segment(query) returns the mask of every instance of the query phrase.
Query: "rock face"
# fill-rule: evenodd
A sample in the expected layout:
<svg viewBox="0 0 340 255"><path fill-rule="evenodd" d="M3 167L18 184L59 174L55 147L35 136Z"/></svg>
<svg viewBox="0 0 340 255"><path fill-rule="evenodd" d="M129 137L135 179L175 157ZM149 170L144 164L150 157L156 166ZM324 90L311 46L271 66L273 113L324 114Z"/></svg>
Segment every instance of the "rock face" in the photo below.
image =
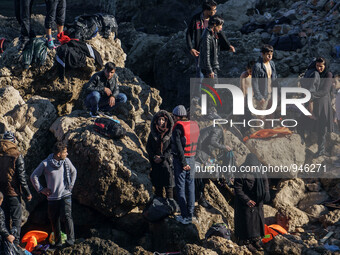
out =
<svg viewBox="0 0 340 255"><path fill-rule="evenodd" d="M135 207L139 205L144 204L150 199L149 195L151 191L151 185L148 175L150 167L149 163L147 159L144 147L139 139L131 129L123 121L122 124L127 130L127 135L120 140L110 140L94 132L92 128L93 124L91 119L82 117L82 112L75 111L71 115L57 119L50 128L58 141L68 142L68 147L70 151L69 157L78 170L77 181L73 193L80 203L91 207L107 216L119 217L126 214Z"/></svg>
<svg viewBox="0 0 340 255"><path fill-rule="evenodd" d="M200 254L203 255L219 255L216 252L206 248L193 244L187 244L182 251L181 254L190 255Z"/></svg>
<svg viewBox="0 0 340 255"><path fill-rule="evenodd" d="M126 250L120 247L116 244L113 242L109 240L103 240L99 238L95 237L88 239L83 242L79 244L77 244L73 247L71 247L56 251L55 255L56 254L61 255L66 255L87 254L106 254L123 255L127 255L131 254Z"/></svg>
<svg viewBox="0 0 340 255"><path fill-rule="evenodd" d="M37 96L33 97L25 103L18 91L11 87L6 87L0 90L0 102L1 106L0 115L0 131L8 130L14 132L17 139L19 150L25 156L26 170L29 175L46 155L46 152L44 148L49 147L53 144L53 138L51 142L52 135L49 132L49 127L57 117L55 108L48 99Z"/></svg>
<svg viewBox="0 0 340 255"><path fill-rule="evenodd" d="M206 244L207 248L212 249L212 250L217 252L217 254L222 255L249 255L253 254L245 247L247 246L239 246L235 243L230 240L227 240L221 237L217 236L213 236L206 241Z"/></svg>
<svg viewBox="0 0 340 255"><path fill-rule="evenodd" d="M274 239L269 242L264 246L266 251L270 254L289 254L296 255L301 254L303 246L299 244L293 242L281 235L277 235Z"/></svg>
<svg viewBox="0 0 340 255"><path fill-rule="evenodd" d="M243 24L248 22L249 20L249 16L247 16L247 10L250 9L254 8L255 6L256 1L254 0L249 1L245 0L230 0L223 4L218 5L218 14L222 15L222 16L226 22L229 30L239 30L242 26Z"/></svg>
<svg viewBox="0 0 340 255"><path fill-rule="evenodd" d="M250 139L246 142L246 146L249 148L250 152L254 153L264 165L279 166L277 167L284 166L290 167L292 163L299 165L303 164L305 161L305 148L301 145L301 141L299 135L294 134L283 138L259 139ZM289 176L291 177L295 175L295 173L283 173L279 172L279 173L275 175L275 178L280 178Z"/></svg>

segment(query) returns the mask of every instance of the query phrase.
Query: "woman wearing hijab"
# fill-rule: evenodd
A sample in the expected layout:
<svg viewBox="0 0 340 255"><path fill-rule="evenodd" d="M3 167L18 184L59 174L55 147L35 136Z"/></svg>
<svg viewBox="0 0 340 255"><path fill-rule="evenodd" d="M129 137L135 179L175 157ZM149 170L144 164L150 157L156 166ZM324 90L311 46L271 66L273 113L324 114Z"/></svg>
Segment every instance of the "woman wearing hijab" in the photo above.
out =
<svg viewBox="0 0 340 255"><path fill-rule="evenodd" d="M234 211L235 234L239 240L239 245L247 245L248 249L253 252L257 250L264 250L261 246L261 237L265 235L264 228L264 218L263 203L268 202L270 198L268 180L265 176L260 173L253 173L249 172L244 174L241 178L235 178L234 186L235 194L235 213ZM251 153L247 155L245 162L241 165L245 168L248 167L250 168L256 166L260 168L261 164L255 154Z"/></svg>
<svg viewBox="0 0 340 255"><path fill-rule="evenodd" d="M163 188L165 188L166 193L166 197L171 199L173 198L174 176L172 167L171 142L172 131L174 123L172 118L168 112L162 110L157 113L154 116L151 123L151 131L147 142L146 149L148 153L151 164L152 170L150 174L152 184L155 188L155 195L159 197L163 197Z"/></svg>

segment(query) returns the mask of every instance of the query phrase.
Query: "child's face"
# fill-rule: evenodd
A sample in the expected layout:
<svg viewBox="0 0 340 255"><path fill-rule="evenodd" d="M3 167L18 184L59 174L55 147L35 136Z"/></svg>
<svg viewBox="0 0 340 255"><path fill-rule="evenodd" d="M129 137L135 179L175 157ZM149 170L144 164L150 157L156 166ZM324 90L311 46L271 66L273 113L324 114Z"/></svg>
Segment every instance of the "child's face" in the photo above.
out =
<svg viewBox="0 0 340 255"><path fill-rule="evenodd" d="M251 68L247 68L247 72L249 76L250 75L252 74L252 69Z"/></svg>

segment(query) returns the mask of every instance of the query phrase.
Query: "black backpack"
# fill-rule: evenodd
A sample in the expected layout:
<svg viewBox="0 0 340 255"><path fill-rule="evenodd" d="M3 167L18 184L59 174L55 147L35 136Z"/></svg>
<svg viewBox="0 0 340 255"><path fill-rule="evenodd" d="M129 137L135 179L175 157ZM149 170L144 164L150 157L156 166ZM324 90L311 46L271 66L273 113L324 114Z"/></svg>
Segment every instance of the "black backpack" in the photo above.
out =
<svg viewBox="0 0 340 255"><path fill-rule="evenodd" d="M219 236L224 238L230 240L231 234L231 232L227 225L224 223L214 223L208 230L205 236L206 240L207 239L212 236Z"/></svg>
<svg viewBox="0 0 340 255"><path fill-rule="evenodd" d="M98 118L95 120L94 129L97 132L107 137L114 139L119 139L125 136L126 135L126 131L124 127L119 123L111 119L102 117L103 118Z"/></svg>
<svg viewBox="0 0 340 255"><path fill-rule="evenodd" d="M172 214L179 210L179 208L175 200L171 199L167 199L159 197L155 197L152 201L149 202L145 208L142 214L145 219L150 222L156 222L162 220Z"/></svg>

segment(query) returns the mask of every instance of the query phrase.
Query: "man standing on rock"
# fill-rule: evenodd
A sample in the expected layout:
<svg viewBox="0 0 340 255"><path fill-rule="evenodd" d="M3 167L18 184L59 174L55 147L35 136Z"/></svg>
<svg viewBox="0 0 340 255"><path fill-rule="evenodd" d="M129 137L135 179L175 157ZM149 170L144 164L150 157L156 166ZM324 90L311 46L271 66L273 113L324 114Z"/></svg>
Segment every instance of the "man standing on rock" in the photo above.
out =
<svg viewBox="0 0 340 255"><path fill-rule="evenodd" d="M274 48L270 45L266 44L267 45L263 45L261 49L262 57L260 57L253 67L252 74L252 86L254 94L255 101L254 107L259 110L264 110L268 108L268 103L270 102L271 98L272 84L275 79L277 79L277 75L275 65L276 64L272 61Z"/></svg>
<svg viewBox="0 0 340 255"><path fill-rule="evenodd" d="M119 93L118 77L116 73L116 67L114 63L108 62L105 66L104 70L96 73L91 77L89 81L85 86L85 105L90 112L91 117L98 117L98 110L105 111L109 111L113 109L118 104L122 103L126 103L127 99L126 95L123 93Z"/></svg>
<svg viewBox="0 0 340 255"><path fill-rule="evenodd" d="M60 142L57 142L53 149L53 153L51 154L43 161L39 165L34 171L31 176L31 182L38 193L41 193L47 196L48 204L48 213L55 239L55 247L62 247L61 237L60 219L65 222L67 238L66 243L67 246L73 246L75 241L74 232L74 228L72 214L71 197L77 173L76 169L68 158L67 146ZM44 175L47 185L45 188L40 184L39 179L40 175Z"/></svg>
<svg viewBox="0 0 340 255"><path fill-rule="evenodd" d="M19 39L19 51L23 50L28 43L30 39L31 38L35 37L35 33L31 27L31 21L30 21L32 10L33 2L35 1L31 0L15 0L14 3L15 11L15 15L17 20L21 27L21 35Z"/></svg>
<svg viewBox="0 0 340 255"><path fill-rule="evenodd" d="M0 190L4 195L3 208L6 220L6 227L15 238L14 243L19 246L22 219L21 192L23 190L24 195L29 202L32 198L32 196L27 184L26 175L24 164L24 160L15 143L16 139L12 132L6 131L3 136L3 138L0 142ZM12 228L10 228L10 220L12 220Z"/></svg>
<svg viewBox="0 0 340 255"><path fill-rule="evenodd" d="M199 48L201 37L204 31L208 26L209 20L212 16L216 14L217 4L214 0L211 0L203 2L202 7L202 12L199 13L193 16L188 26L186 34L186 43L191 55L195 58L196 64L196 78L203 78L203 75L200 70L199 65L199 54L200 56ZM230 44L225 35L223 31L218 31L217 35L222 45L226 45L227 50L231 49L234 53L234 47L230 45Z"/></svg>
<svg viewBox="0 0 340 255"><path fill-rule="evenodd" d="M199 63L200 69L205 79L206 78L217 78L217 72L219 69L218 54L220 42L220 37L222 29L224 22L223 18L218 15L213 15L209 20L207 29L205 29L202 35L200 42L200 50ZM235 48L226 41L230 51L235 52Z"/></svg>

